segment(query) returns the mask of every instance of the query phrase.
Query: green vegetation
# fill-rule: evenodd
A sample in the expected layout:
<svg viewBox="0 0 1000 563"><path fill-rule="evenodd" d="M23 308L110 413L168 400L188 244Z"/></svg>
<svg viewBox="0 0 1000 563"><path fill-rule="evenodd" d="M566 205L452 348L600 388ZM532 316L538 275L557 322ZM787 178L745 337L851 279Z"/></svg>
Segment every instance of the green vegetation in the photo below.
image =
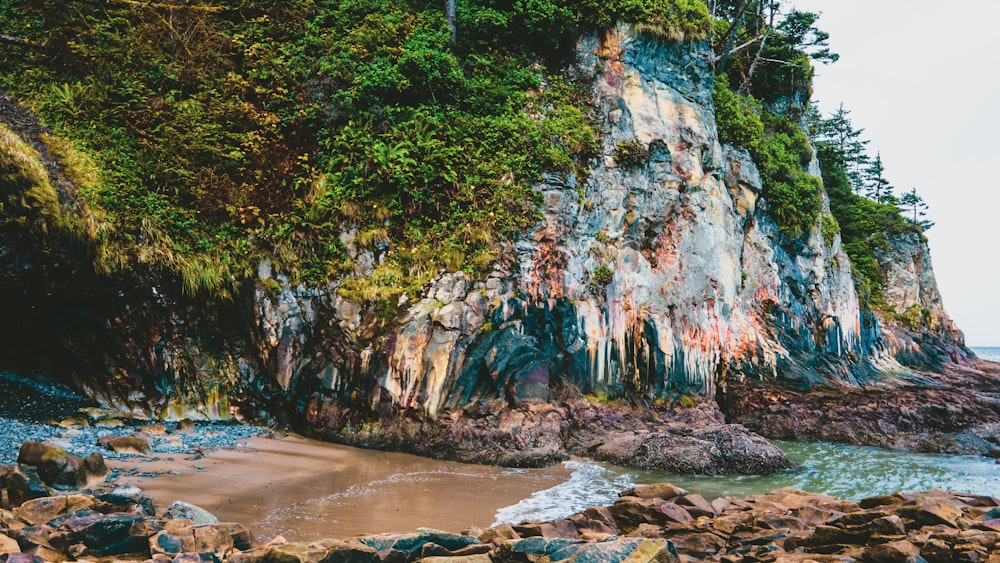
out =
<svg viewBox="0 0 1000 563"><path fill-rule="evenodd" d="M108 1L11 0L0 5L0 87L28 106L57 133L45 140L76 185L74 213L66 213L32 151L2 130L5 166L4 221L30 222L35 229L66 231L92 241L99 270L111 273L140 265L177 274L187 292L227 296L254 273L257 261L266 257L295 279L317 284L340 278L344 297L378 303L379 315L393 316L402 293L417 291L444 268L483 276L503 253L504 245L537 220L539 200L534 187L543 172L583 175L598 150L589 79L566 71L578 34L627 21L646 33L669 40L707 39L714 48L718 78L714 94L720 139L748 149L761 170L768 209L791 240L819 226L828 245L839 230L861 281L877 289L878 269L871 254L892 233L926 229L925 206L914 190L897 200L885 179L880 159L866 160L858 132L831 124L816 136L835 218L820 220L820 181L804 171L813 151L800 126L814 61L836 60L825 47L826 34L815 28L816 14L794 11L782 15L778 0L712 1L714 20L702 0L537 0L460 2L454 15L454 36L441 2L425 0L247 0L238 4ZM622 167L642 166L650 158L646 147L634 139L616 146L615 156ZM596 284L608 284L614 272L602 265L592 273ZM874 198L862 197L861 183L877 187ZM352 258L367 253L367 269Z"/></svg>
<svg viewBox="0 0 1000 563"><path fill-rule="evenodd" d="M604 264L601 264L594 269L592 276L594 283L601 287L606 287L613 281L614 272L610 267Z"/></svg>
<svg viewBox="0 0 1000 563"><path fill-rule="evenodd" d="M532 188L543 170L573 173L596 152L595 133L589 120L589 83L576 83L563 76L561 61L574 45L580 29L610 25L613 18L639 22L675 37L705 37L709 29L706 6L698 0L653 0L584 4L547 0L502 5L484 1L463 2L457 14L457 41L454 45L439 2L371 0L281 2L256 0L230 7L202 4L12 0L0 6L0 30L8 38L0 48L0 87L32 107L78 157L66 167L101 178L78 194L101 224L106 268L113 269L143 263L178 273L189 292L207 291L224 296L252 273L255 260L267 256L294 277L318 284L336 276L354 276L342 289L353 297L390 299L420 286L442 268L484 272L496 258L498 246L537 219L537 200ZM379 265L371 275L357 270L340 235L344 231L357 233L349 244L375 254Z"/></svg>
<svg viewBox="0 0 1000 563"><path fill-rule="evenodd" d="M647 163L650 157L648 149L638 140L632 139L618 144L615 149L616 160L619 165L625 168L631 168L641 166Z"/></svg>
<svg viewBox="0 0 1000 563"><path fill-rule="evenodd" d="M747 148L759 168L764 186L763 195L770 206L770 213L786 236L797 237L806 232L815 224L821 211L822 204L820 180L806 172L805 168L812 158L812 147L802 129L787 117L768 112L751 96L741 96L729 89L727 76L720 76L716 82L714 96L720 141Z"/></svg>
<svg viewBox="0 0 1000 563"><path fill-rule="evenodd" d="M890 250L889 237L913 233L919 235L932 224L924 219L926 205L913 188L899 200L893 193L893 187L884 177L884 168L879 155L872 162L863 150L867 142L860 139L861 130L855 130L849 120L849 113L841 106L830 118L824 119L815 112L811 119L814 138L832 213L839 224L844 248L850 259L859 293L876 307L886 310L882 295L882 277L879 265L875 257L876 252Z"/></svg>

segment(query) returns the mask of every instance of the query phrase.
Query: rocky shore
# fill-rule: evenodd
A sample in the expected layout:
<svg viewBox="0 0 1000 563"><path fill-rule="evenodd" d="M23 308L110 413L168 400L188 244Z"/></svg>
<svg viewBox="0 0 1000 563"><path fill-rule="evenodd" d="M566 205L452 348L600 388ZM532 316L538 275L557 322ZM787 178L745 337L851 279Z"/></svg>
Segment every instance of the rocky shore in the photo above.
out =
<svg viewBox="0 0 1000 563"><path fill-rule="evenodd" d="M980 361L965 365L944 363L940 372L910 372L894 377L886 377L864 386L818 387L804 392L773 384L747 383L731 385L720 400L724 404L728 421L741 424L770 439L826 441L932 453L975 455L1000 458L1000 363Z"/></svg>
<svg viewBox="0 0 1000 563"><path fill-rule="evenodd" d="M380 420L371 420L334 405L314 405L307 410L307 433L328 441L363 447L408 452L440 459L515 467L538 467L550 465L576 455L636 468L688 474L769 474L790 469L793 465L779 448L739 424L727 424L715 402L686 397L675 404L651 404L638 407L622 401L604 402L590 398L577 398L557 403L539 402L510 407L492 403L476 403L462 410L435 417L388 416Z"/></svg>
<svg viewBox="0 0 1000 563"><path fill-rule="evenodd" d="M429 529L300 543L289 542L279 536L262 543L242 524L222 522L197 506L175 503L162 511L138 491L120 490L102 494L43 495L44 486L17 503L27 489L11 475L31 475L34 471L25 464L6 466L2 478L4 506L0 511L0 561L17 562L89 560L93 559L174 562L223 561L248 563L283 562L381 562L468 563L590 561L633 563L706 561L743 562L896 562L1000 562L1000 498L933 491L876 496L856 502L788 489L742 498L723 497L710 501L668 483L627 489L611 506L592 507L566 518L466 530L461 535Z"/></svg>

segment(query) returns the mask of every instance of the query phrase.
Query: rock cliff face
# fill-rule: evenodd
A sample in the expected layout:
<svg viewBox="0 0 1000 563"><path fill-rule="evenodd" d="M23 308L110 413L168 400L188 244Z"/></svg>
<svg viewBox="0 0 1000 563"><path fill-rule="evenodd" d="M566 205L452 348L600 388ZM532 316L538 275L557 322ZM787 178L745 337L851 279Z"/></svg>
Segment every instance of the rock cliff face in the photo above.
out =
<svg viewBox="0 0 1000 563"><path fill-rule="evenodd" d="M316 293L287 287L275 298L258 289L257 300L264 356L276 358L278 381L286 390L314 378L314 392L346 398L348 392L365 394L372 405L390 404L433 414L478 400L502 398L511 404L548 400L553 392L571 385L586 394L662 399L678 393L714 394L729 378L749 375L803 385L827 378L853 380L870 372L872 362L886 362L876 325L861 309L838 237L824 242L817 224L802 240L785 239L767 213L759 173L746 151L719 144L712 105L713 78L705 45L669 44L622 29L581 42L579 72L602 69L594 82L595 102L604 131L602 151L585 178L549 176L541 186L544 221L512 246L508 259L485 282L471 282L461 274L444 275L377 339L366 338L365 309L327 297L328 313L316 315ZM333 354L317 346L318 357L304 353L303 323L351 344ZM649 150L649 161L630 166L615 161L616 146L633 140Z"/></svg>
<svg viewBox="0 0 1000 563"><path fill-rule="evenodd" d="M587 394L601 399L627 396L636 403L669 403L685 395L718 396L731 381L757 378L799 388L822 382L861 383L911 357L920 340L896 329L888 337L871 311L859 302L838 236L825 241L818 224L798 240L784 237L768 214L758 169L745 150L719 144L712 101L713 80L707 45L668 43L624 27L580 41L576 73L594 77L595 112L603 130L601 150L585 177L549 175L538 188L543 197L542 218L535 229L510 244L507 255L486 280L472 280L461 273L444 273L421 295L408 297L395 318L383 318L373 304L350 303L338 295L336 281L325 287L292 286L266 262L260 264L257 283L233 303L171 300L180 293L169 281L143 274L110 281L88 274L82 283L54 290L64 303L76 300L83 329L115 337L84 339L70 335L60 341L64 358L94 340L87 365L60 364L60 376L95 390L94 380L114 380L119 399L164 409L162 415L186 415L185 405L200 405L205 416L225 416L229 406L240 401L244 414L257 414L257 409L323 418L317 409L347 409L356 413L435 415L486 401L516 407ZM929 311L928 330L950 334L924 244L900 239L879 259L887 273L887 299L902 313L916 303ZM650 154L643 162L618 162L616 148L637 140ZM960 333L954 332L951 349L962 351ZM100 291L102 300L88 300L88 291Z"/></svg>

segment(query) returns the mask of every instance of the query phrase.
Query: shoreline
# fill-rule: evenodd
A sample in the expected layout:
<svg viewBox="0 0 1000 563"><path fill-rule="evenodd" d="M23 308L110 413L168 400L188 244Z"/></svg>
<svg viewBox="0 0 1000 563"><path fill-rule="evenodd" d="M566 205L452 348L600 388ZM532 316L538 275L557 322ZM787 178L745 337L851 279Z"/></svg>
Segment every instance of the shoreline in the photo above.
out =
<svg viewBox="0 0 1000 563"><path fill-rule="evenodd" d="M278 438L256 437L201 455L177 454L152 454L148 459L134 458L107 461L120 474L113 486L136 485L162 509L177 499L204 508L224 521L241 522L264 541L280 535L297 542L413 529L417 525L457 532L473 527L485 528L493 524L496 511L569 479L570 470L560 465L537 469L514 469L436 460L409 454L377 451L326 443L292 434ZM295 521L295 528L284 523Z"/></svg>

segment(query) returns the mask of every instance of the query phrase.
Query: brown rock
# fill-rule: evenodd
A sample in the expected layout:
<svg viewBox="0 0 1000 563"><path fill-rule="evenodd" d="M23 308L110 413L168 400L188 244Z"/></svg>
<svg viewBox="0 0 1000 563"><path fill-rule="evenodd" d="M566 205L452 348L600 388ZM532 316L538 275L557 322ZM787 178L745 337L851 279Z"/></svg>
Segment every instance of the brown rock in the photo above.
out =
<svg viewBox="0 0 1000 563"><path fill-rule="evenodd" d="M338 540L323 540L307 544L295 543L267 546L232 555L228 560L229 563L269 563L273 562L292 563L314 563L327 562L350 563L367 563L378 561L378 551L355 540L342 541Z"/></svg>
<svg viewBox="0 0 1000 563"><path fill-rule="evenodd" d="M49 496L53 493L39 477L35 468L27 465L12 464L0 466L0 489L6 490L7 503L3 507L18 506L27 500Z"/></svg>
<svg viewBox="0 0 1000 563"><path fill-rule="evenodd" d="M942 524L952 527L958 527L962 512L960 507L956 506L957 500L952 497L942 494L928 494L917 497L915 501L895 508L895 512L901 517L910 519L921 525L931 525Z"/></svg>
<svg viewBox="0 0 1000 563"><path fill-rule="evenodd" d="M498 526L486 529L476 537L482 543L501 543L506 540L515 539L520 539L520 535L516 532L512 526L508 524L503 524Z"/></svg>
<svg viewBox="0 0 1000 563"><path fill-rule="evenodd" d="M100 453L94 452L84 459L84 469L87 475L88 481L105 477L110 472L105 462L103 457Z"/></svg>
<svg viewBox="0 0 1000 563"><path fill-rule="evenodd" d="M903 497L897 493L897 494L875 496L866 498L859 502L860 507L864 509L868 509L883 506L889 506L902 504L904 501Z"/></svg>
<svg viewBox="0 0 1000 563"><path fill-rule="evenodd" d="M99 439L97 445L119 453L127 453L144 454L149 453L151 449L148 442L140 437L133 435L131 436L106 436Z"/></svg>
<svg viewBox="0 0 1000 563"><path fill-rule="evenodd" d="M845 514L841 512L824 508L812 506L806 506L791 510L791 515L800 519L808 525L813 526L821 524L828 524L842 518Z"/></svg>
<svg viewBox="0 0 1000 563"><path fill-rule="evenodd" d="M20 548L18 542L14 539L5 534L0 533L0 554L3 554L16 552L20 552Z"/></svg>
<svg viewBox="0 0 1000 563"><path fill-rule="evenodd" d="M872 520L868 527L873 536L902 536L906 535L906 528L904 523L899 516L893 514Z"/></svg>
<svg viewBox="0 0 1000 563"><path fill-rule="evenodd" d="M665 500L670 500L688 494L686 490L669 483L659 483L661 484L646 485L628 489L619 494L620 497L635 497L643 499L652 499L657 498Z"/></svg>
<svg viewBox="0 0 1000 563"><path fill-rule="evenodd" d="M865 552L866 558L876 563L904 563L910 558L916 556L920 556L920 550L912 543L905 540L886 543L868 548Z"/></svg>
<svg viewBox="0 0 1000 563"><path fill-rule="evenodd" d="M31 525L38 525L45 524L60 516L66 515L76 511L94 506L95 502L92 497L80 495L70 495L57 497L48 497L31 500L24 503L13 511L15 516Z"/></svg>
<svg viewBox="0 0 1000 563"><path fill-rule="evenodd" d="M688 494L674 499L674 503L683 508L692 516L696 518L703 516L715 516L717 513L714 507L703 497L697 494Z"/></svg>
<svg viewBox="0 0 1000 563"><path fill-rule="evenodd" d="M231 554L235 546L234 537L229 532L227 528L212 524L197 526L174 526L159 532L149 538L149 549L152 554L176 555L187 552L213 552L220 558L224 558Z"/></svg>
<svg viewBox="0 0 1000 563"><path fill-rule="evenodd" d="M727 547L727 541L715 534L705 532L701 533L683 533L675 535L669 535L668 538L674 545L679 554L688 556L701 560L713 557L722 551Z"/></svg>
<svg viewBox="0 0 1000 563"><path fill-rule="evenodd" d="M104 514L92 513L87 515L69 518L61 522L57 530L50 535L49 542L52 547L65 553L78 557L85 555L90 555L99 557L126 554L144 553L148 544L149 531L143 518L133 514L121 513Z"/></svg>
<svg viewBox="0 0 1000 563"><path fill-rule="evenodd" d="M144 433L152 435L163 435L166 431L166 426L161 423L156 423L152 424L148 424L140 426L139 430Z"/></svg>
<svg viewBox="0 0 1000 563"><path fill-rule="evenodd" d="M19 452L18 463L36 467L39 477L48 485L58 488L81 488L87 484L87 475L84 466L83 459L49 444L34 442L24 442Z"/></svg>
<svg viewBox="0 0 1000 563"><path fill-rule="evenodd" d="M184 433L194 431L196 427L194 422L191 420L186 418L178 421L175 428L176 432L180 432Z"/></svg>

